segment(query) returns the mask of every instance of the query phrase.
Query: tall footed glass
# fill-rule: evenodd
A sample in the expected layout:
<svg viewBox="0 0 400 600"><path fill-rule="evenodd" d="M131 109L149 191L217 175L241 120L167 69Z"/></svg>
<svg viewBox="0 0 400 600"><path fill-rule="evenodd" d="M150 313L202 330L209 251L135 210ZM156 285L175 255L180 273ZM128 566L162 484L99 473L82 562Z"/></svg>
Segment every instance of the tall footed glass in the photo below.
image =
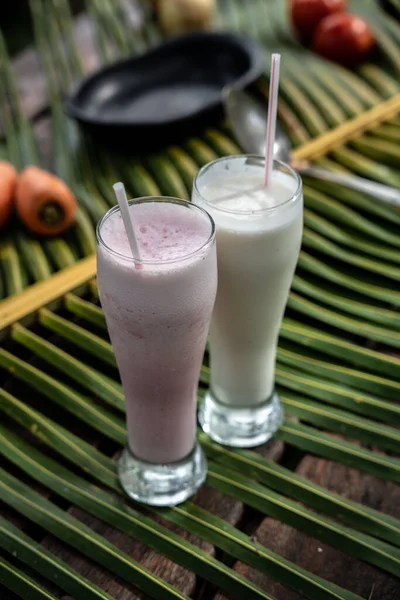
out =
<svg viewBox="0 0 400 600"><path fill-rule="evenodd" d="M302 233L303 197L301 179L288 165L275 160L271 183L267 190L264 186L265 158L254 156L233 156L217 160L202 168L195 179L192 200L211 214L216 224L218 268L218 290L210 331L210 388L200 407L199 417L203 430L219 443L239 447L257 446L271 438L281 424L283 413L275 387L275 366L278 335L300 249Z"/></svg>
<svg viewBox="0 0 400 600"><path fill-rule="evenodd" d="M119 462L119 473L121 484L129 496L144 503L162 506L177 504L192 495L203 482L206 475L206 461L196 441L196 404L198 380L217 287L217 273L214 222L203 209L182 200L156 197L131 201L129 209L135 225L141 256L133 259L118 206L108 211L98 225L97 274L100 297L122 382L126 403L128 442Z"/></svg>

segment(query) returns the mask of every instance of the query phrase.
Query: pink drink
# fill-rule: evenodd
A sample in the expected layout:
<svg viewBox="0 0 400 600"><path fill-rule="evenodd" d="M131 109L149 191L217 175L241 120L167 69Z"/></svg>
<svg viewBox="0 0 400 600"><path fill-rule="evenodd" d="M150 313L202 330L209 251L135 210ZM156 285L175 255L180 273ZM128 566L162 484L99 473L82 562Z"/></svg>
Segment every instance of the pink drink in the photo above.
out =
<svg viewBox="0 0 400 600"><path fill-rule="evenodd" d="M121 215L117 208L108 213L99 225L98 234L99 239L97 265L99 291L123 386L126 402L129 447L133 455L142 461L164 464L182 460L191 453L195 445L196 429L196 396L199 374L217 287L216 257L213 224L207 213L182 201L160 201L148 199L130 205L141 254L140 268L135 268Z"/></svg>

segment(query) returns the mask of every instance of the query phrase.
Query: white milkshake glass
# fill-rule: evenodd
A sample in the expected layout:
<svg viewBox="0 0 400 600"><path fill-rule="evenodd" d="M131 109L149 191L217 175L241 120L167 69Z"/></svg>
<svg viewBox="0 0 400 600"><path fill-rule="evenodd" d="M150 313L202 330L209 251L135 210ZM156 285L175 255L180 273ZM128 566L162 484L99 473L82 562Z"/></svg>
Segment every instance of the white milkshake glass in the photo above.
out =
<svg viewBox="0 0 400 600"><path fill-rule="evenodd" d="M275 387L275 363L279 331L300 249L303 223L303 196L301 179L293 169L282 162L274 161L272 178L267 190L264 186L265 158L242 155L222 158L203 167L195 178L192 201L210 213L216 223L218 268L218 291L210 328L210 387L200 407L199 418L203 430L214 440L225 445L237 447L253 447L269 440L282 423L283 412Z"/></svg>

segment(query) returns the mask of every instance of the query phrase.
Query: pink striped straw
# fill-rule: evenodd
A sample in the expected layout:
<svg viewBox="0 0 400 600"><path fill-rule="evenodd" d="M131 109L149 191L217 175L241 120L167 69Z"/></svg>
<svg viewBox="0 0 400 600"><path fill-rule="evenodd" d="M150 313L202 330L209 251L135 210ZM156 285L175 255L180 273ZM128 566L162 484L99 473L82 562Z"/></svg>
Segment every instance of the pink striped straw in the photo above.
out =
<svg viewBox="0 0 400 600"><path fill-rule="evenodd" d="M266 151L265 156L265 187L268 187L272 177L274 148L277 115L279 83L280 64L281 54L272 54L271 61L271 69L269 95L267 125Z"/></svg>

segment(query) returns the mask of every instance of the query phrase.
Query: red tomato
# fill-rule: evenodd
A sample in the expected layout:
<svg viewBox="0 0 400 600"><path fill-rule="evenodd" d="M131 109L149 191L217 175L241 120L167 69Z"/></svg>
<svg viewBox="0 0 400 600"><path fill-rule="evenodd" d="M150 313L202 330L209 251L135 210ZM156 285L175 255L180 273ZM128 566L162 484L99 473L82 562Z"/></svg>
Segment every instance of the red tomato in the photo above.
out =
<svg viewBox="0 0 400 600"><path fill-rule="evenodd" d="M313 36L313 50L317 53L326 58L348 66L354 65L362 61L366 56L374 44L374 39L368 24L360 17L356 15L346 14L334 14L327 17L320 22Z"/></svg>
<svg viewBox="0 0 400 600"><path fill-rule="evenodd" d="M346 0L291 0L291 16L293 25L300 37L305 41L310 40L315 29L319 22L325 17L331 14L343 12L346 7Z"/></svg>

